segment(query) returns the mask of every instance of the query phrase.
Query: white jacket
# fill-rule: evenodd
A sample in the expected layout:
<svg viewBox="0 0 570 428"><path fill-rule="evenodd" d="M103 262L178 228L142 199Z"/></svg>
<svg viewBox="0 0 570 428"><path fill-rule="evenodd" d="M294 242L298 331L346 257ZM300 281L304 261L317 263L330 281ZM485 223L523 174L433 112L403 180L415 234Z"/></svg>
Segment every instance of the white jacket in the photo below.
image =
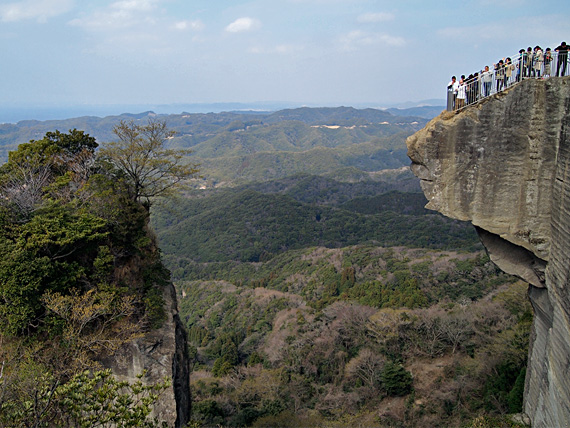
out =
<svg viewBox="0 0 570 428"><path fill-rule="evenodd" d="M481 75L481 81L487 83L492 82L493 78L493 74L491 70L487 71L483 71Z"/></svg>
<svg viewBox="0 0 570 428"><path fill-rule="evenodd" d="M449 88L451 86L454 94L457 94L457 89L459 85L459 82L456 80L455 82L451 81L449 82L447 87Z"/></svg>
<svg viewBox="0 0 570 428"><path fill-rule="evenodd" d="M457 94L457 98L460 99L466 99L466 87L465 83L463 83L458 85Z"/></svg>

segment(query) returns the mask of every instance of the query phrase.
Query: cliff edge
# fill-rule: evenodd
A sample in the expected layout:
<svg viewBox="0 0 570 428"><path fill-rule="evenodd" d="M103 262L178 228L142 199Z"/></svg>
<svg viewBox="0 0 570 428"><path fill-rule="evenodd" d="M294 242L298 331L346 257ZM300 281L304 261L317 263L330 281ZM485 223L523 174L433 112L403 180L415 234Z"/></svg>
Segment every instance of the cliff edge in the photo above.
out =
<svg viewBox="0 0 570 428"><path fill-rule="evenodd" d="M154 405L153 415L162 421L166 422L168 426L177 428L185 426L190 418L190 405L191 401L189 380L190 372L186 330L179 317L176 294L173 284L170 283L164 287L163 293L165 314L165 319L160 328L149 330L141 337L134 340L125 346L115 355L102 361L104 366L112 369L114 375L133 384L137 379L137 375L144 372L143 383L148 384L154 384L162 381L166 378L171 380L172 386L162 393L160 397Z"/></svg>
<svg viewBox="0 0 570 428"><path fill-rule="evenodd" d="M444 112L407 140L408 152L415 173L429 202L426 207L455 219L472 221L492 260L504 271L517 276L529 283L529 295L535 314L531 339L525 388L524 411L530 418L534 428L570 426L570 382L568 378L570 363L570 185L570 77L543 80L526 80L459 113Z"/></svg>

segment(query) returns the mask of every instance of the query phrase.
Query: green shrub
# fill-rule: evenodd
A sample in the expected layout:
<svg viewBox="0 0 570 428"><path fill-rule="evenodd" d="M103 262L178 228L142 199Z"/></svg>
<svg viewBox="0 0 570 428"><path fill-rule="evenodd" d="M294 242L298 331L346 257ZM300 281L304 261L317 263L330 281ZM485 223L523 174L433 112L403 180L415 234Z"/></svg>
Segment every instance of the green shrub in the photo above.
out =
<svg viewBox="0 0 570 428"><path fill-rule="evenodd" d="M381 379L386 392L391 396L402 396L412 392L413 381L411 373L409 372L400 364L389 362L385 366L381 374Z"/></svg>
<svg viewBox="0 0 570 428"><path fill-rule="evenodd" d="M526 373L526 369L527 368L523 367L520 372L516 379L513 387L507 396L507 401L510 413L518 413L522 412L523 400L524 389Z"/></svg>
<svg viewBox="0 0 570 428"><path fill-rule="evenodd" d="M213 426L222 425L224 418L224 412L222 408L217 401L209 399L205 400L199 401L192 404L192 415L191 419L199 422L203 426Z"/></svg>

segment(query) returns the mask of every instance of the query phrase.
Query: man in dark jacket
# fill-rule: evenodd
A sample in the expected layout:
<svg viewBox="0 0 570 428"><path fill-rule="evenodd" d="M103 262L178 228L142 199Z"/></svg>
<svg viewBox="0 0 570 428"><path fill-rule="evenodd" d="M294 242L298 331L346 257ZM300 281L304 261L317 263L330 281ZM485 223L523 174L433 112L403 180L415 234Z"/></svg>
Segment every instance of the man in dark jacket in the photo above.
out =
<svg viewBox="0 0 570 428"><path fill-rule="evenodd" d="M556 76L558 77L560 72L560 76L564 76L565 75L568 56L569 46L565 43L567 42L562 42L561 45L556 48L555 51L558 52L558 56Z"/></svg>

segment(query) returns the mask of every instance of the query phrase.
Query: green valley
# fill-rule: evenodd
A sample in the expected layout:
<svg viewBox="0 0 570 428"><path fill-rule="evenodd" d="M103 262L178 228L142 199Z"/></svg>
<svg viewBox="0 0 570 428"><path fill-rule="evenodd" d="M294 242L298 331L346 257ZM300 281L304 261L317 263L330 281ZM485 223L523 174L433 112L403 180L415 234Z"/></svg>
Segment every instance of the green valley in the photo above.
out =
<svg viewBox="0 0 570 428"><path fill-rule="evenodd" d="M193 361L194 421L197 425L250 426L430 426L437 424L456 426L511 424L505 413L520 411L531 315L524 284L499 271L487 258L471 225L450 220L423 208L427 202L407 164L403 142L415 125L405 120L406 131L387 124L359 128L358 121L322 119L321 112L297 109L295 119L308 124L329 123L328 127L297 126L309 138L301 139L289 125L268 129L269 118L260 123L234 122L212 146L202 142L192 146L201 157L204 180L182 198L154 207L153 222L163 253L179 293L181 315L188 329ZM292 112L272 114L290 118ZM380 129L394 133L379 136Z"/></svg>
<svg viewBox="0 0 570 428"><path fill-rule="evenodd" d="M112 262L99 243L112 239L98 234L116 229L120 239L131 243L133 256L157 239L163 264L169 269L176 288L180 316L187 329L192 370L192 426L335 426L421 427L426 426L516 426L504 415L520 411L532 312L526 297L524 284L498 270L486 255L472 225L446 218L424 208L427 202L410 170L405 145L406 137L424 126L428 118L371 109L339 108L305 108L268 112L240 112L160 116L175 134L164 139L169 149L192 150L186 159L189 166L199 164L199 174L174 198L137 201L141 192L132 197L150 212L151 236L130 236L127 217L111 217L102 225L73 217L66 223L97 257L97 263L82 259L74 276L98 273L95 264ZM0 125L0 147L6 150L47 130L81 128L105 141L113 141L113 126L142 126L158 117L149 112L141 114ZM157 292L142 286L140 308L159 322L163 314ZM58 195L70 185L59 178L46 195ZM113 183L99 183L101 196L113 201ZM96 202L72 202L82 208L98 212ZM40 234L40 225L33 223L21 228ZM116 187L126 178L113 169ZM72 295L68 277L63 289ZM117 286L121 293L131 293L130 289ZM413 110L428 116L432 110ZM116 257L124 257L117 243ZM162 281L166 272L154 272Z"/></svg>

